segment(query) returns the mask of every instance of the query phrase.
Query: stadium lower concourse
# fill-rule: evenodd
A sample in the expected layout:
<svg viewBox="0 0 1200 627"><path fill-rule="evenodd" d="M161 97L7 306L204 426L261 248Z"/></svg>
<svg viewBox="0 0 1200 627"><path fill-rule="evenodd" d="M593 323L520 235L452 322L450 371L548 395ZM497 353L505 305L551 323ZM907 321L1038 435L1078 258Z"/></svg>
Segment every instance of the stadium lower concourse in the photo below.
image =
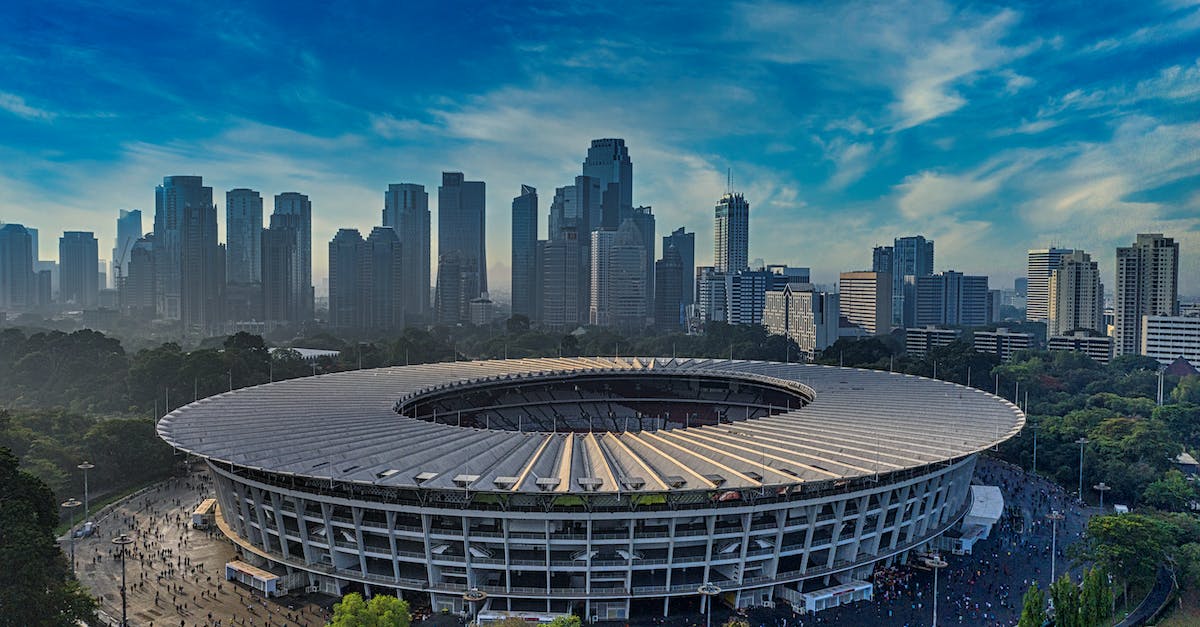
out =
<svg viewBox="0 0 1200 627"><path fill-rule="evenodd" d="M205 460L217 483L215 524L238 545L243 562L268 574L277 590L397 594L438 611L543 617L570 612L603 619L672 614L673 608L696 607L700 587L734 608L785 601L803 606L806 595L870 594L866 581L877 565L901 562L929 548L966 515L977 454L1017 434L1025 419L1016 406L994 395L957 384L894 373L812 365L726 360L629 357L532 359L428 364L329 374L235 390L176 409L161 420L157 431L172 447Z"/></svg>

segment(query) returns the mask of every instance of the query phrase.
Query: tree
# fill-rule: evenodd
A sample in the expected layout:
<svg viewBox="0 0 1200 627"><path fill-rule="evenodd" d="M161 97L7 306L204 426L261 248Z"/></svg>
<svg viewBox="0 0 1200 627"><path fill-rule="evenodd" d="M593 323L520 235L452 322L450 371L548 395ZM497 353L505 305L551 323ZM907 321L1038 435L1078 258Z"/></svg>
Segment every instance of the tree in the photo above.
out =
<svg viewBox="0 0 1200 627"><path fill-rule="evenodd" d="M409 627L411 620L408 603L393 596L385 595L376 595L366 602L360 593L350 593L334 606L334 615L329 627Z"/></svg>
<svg viewBox="0 0 1200 627"><path fill-rule="evenodd" d="M1178 384L1171 393L1171 398L1178 403L1200 404L1200 376L1193 376L1182 377Z"/></svg>
<svg viewBox="0 0 1200 627"><path fill-rule="evenodd" d="M0 605L4 610L0 617L0 626L53 627L76 624L80 621L95 624L95 601L71 579L66 558L55 542L53 529L58 520L58 509L49 488L35 477L18 469L18 460L6 449L0 449L0 565Z"/></svg>
<svg viewBox="0 0 1200 627"><path fill-rule="evenodd" d="M1035 580L1026 592L1023 599L1023 608L1018 623L1018 627L1041 627L1046 621L1046 602L1044 593L1039 587Z"/></svg>
<svg viewBox="0 0 1200 627"><path fill-rule="evenodd" d="M1111 613L1112 597L1106 574L1099 568L1093 568L1086 571L1081 585L1080 598L1080 622L1085 627L1091 627L1104 624Z"/></svg>
<svg viewBox="0 0 1200 627"><path fill-rule="evenodd" d="M559 616L555 618L549 623L550 627L581 627L582 623L580 617L573 615Z"/></svg>
<svg viewBox="0 0 1200 627"><path fill-rule="evenodd" d="M1050 593L1054 608L1055 627L1081 627L1080 616L1080 590L1071 580L1069 574L1063 574L1061 578L1053 583L1050 588Z"/></svg>
<svg viewBox="0 0 1200 627"><path fill-rule="evenodd" d="M1145 504L1158 509L1169 511L1184 511L1195 498L1195 492L1182 473L1176 470L1170 470L1159 479L1148 485L1143 493L1141 501Z"/></svg>
<svg viewBox="0 0 1200 627"><path fill-rule="evenodd" d="M1187 448L1200 448L1200 405L1189 403L1178 403L1155 408L1153 418L1160 420L1165 424L1173 439L1181 443Z"/></svg>
<svg viewBox="0 0 1200 627"><path fill-rule="evenodd" d="M1172 526L1157 518L1141 514L1097 516L1089 519L1086 536L1078 549L1079 556L1092 563L1103 571L1113 573L1123 583L1127 593L1129 584L1149 584L1154 579L1158 565L1164 560L1168 549L1173 543Z"/></svg>

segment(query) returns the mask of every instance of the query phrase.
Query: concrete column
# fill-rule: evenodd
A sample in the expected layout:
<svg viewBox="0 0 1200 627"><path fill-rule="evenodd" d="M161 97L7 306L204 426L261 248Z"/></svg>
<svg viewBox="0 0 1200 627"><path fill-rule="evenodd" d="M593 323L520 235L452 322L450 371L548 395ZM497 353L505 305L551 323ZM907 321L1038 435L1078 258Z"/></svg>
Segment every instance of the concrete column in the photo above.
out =
<svg viewBox="0 0 1200 627"><path fill-rule="evenodd" d="M366 545L364 540L361 522L363 515L361 507L352 506L351 509L353 523L355 534L355 542L358 548L358 556L361 572L365 576L368 572L365 553Z"/></svg>
<svg viewBox="0 0 1200 627"><path fill-rule="evenodd" d="M385 512L391 559L393 567L393 577L398 580L400 577L400 572L395 525L396 515L395 511L387 510Z"/></svg>
<svg viewBox="0 0 1200 627"><path fill-rule="evenodd" d="M284 522L284 517L281 506L283 501L282 496L277 492L272 491L270 494L272 509L274 513L275 522L278 533L278 538L282 554L287 558L291 557L287 539L287 531Z"/></svg>

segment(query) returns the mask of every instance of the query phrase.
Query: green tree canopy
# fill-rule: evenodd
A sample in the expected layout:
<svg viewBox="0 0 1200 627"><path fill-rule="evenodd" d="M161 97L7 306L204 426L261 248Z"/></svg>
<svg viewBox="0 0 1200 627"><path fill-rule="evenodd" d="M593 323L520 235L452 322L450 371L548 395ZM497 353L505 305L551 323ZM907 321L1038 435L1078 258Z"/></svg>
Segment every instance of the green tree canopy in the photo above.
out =
<svg viewBox="0 0 1200 627"><path fill-rule="evenodd" d="M341 602L335 604L331 627L409 627L411 619L407 602L390 595L375 595L368 602L358 593L351 593L344 596Z"/></svg>
<svg viewBox="0 0 1200 627"><path fill-rule="evenodd" d="M1183 474L1176 470L1170 470L1160 478L1147 486L1140 501L1149 506L1168 511L1183 511L1187 509L1190 502L1196 499L1196 493L1192 485L1187 482Z"/></svg>
<svg viewBox="0 0 1200 627"><path fill-rule="evenodd" d="M1023 599L1023 608L1018 623L1018 627L1041 627L1046 621L1046 601L1044 593L1038 586L1035 580L1025 593Z"/></svg>

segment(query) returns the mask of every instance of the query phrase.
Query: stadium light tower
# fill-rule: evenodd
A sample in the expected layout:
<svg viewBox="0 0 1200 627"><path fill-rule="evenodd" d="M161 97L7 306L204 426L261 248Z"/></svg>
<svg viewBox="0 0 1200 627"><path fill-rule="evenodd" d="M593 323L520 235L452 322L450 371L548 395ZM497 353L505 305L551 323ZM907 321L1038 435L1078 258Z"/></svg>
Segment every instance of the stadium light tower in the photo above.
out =
<svg viewBox="0 0 1200 627"><path fill-rule="evenodd" d="M127 616L127 597L126 578L125 555L127 546L135 541L123 532L121 535L112 539L113 544L118 545L121 555L121 587L120 587L122 607L122 616L121 627L128 627Z"/></svg>
<svg viewBox="0 0 1200 627"><path fill-rule="evenodd" d="M721 588L711 582L705 582L696 590L705 599L706 613L706 627L711 627L712 602L714 598L722 592Z"/></svg>
<svg viewBox="0 0 1200 627"><path fill-rule="evenodd" d="M75 498L71 498L61 504L61 507L68 509L70 512L70 526L68 530L70 538L71 554L72 576L76 576L75 543L75 533L74 524L75 526L74 510L83 504Z"/></svg>
<svg viewBox="0 0 1200 627"><path fill-rule="evenodd" d="M88 471L94 468L96 466L87 461L85 461L76 466L83 471L84 479L84 521L86 522L89 518L89 501L88 478Z"/></svg>
<svg viewBox="0 0 1200 627"><path fill-rule="evenodd" d="M1054 510L1046 517L1052 521L1052 559L1050 585L1055 581L1056 569L1056 549L1057 527L1058 522L1066 518L1059 510Z"/></svg>
<svg viewBox="0 0 1200 627"><path fill-rule="evenodd" d="M933 617L932 626L936 627L938 619L937 615L938 605L938 571L949 564L941 558L940 554L935 554L925 559L924 563L931 568L934 572L933 605Z"/></svg>

